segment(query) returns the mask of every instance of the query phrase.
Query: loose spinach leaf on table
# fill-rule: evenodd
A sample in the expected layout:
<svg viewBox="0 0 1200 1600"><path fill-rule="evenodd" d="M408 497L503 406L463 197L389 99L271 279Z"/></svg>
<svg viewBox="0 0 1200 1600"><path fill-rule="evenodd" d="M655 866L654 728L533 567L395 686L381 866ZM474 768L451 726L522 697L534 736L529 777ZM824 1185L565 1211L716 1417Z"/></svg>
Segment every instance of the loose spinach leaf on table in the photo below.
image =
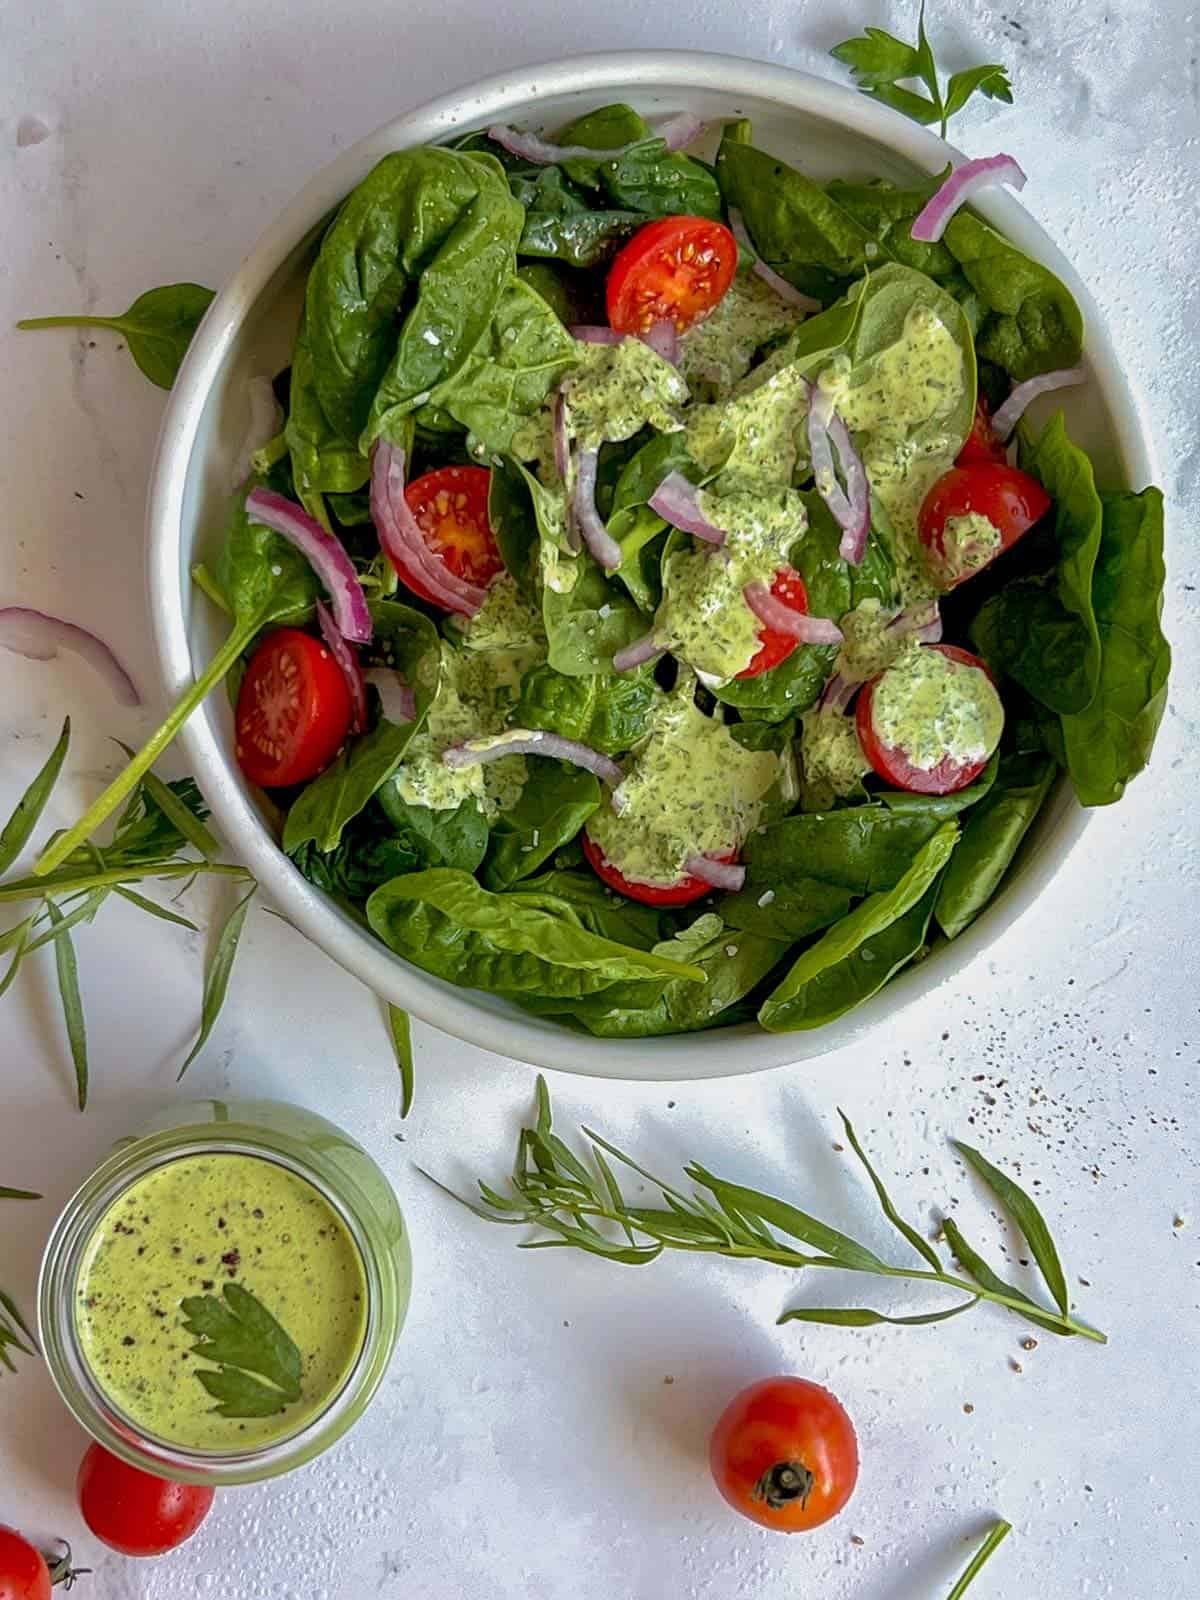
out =
<svg viewBox="0 0 1200 1600"><path fill-rule="evenodd" d="M26 319L18 322L17 327L26 330L60 327L104 328L122 334L139 369L155 385L168 390L172 387L195 331L214 297L214 291L199 285L187 282L153 288L139 296L124 314L112 317L88 315L64 315Z"/></svg>
<svg viewBox="0 0 1200 1600"><path fill-rule="evenodd" d="M758 1015L762 1026L773 1032L815 1028L841 1015L874 994L921 948L933 905L936 881L952 854L960 835L957 823L947 822L922 846L899 881L888 891L872 894L827 931L798 958L785 978L762 1004Z"/></svg>
<svg viewBox="0 0 1200 1600"><path fill-rule="evenodd" d="M1002 756L993 788L963 820L961 840L940 882L935 907L937 921L948 939L958 936L979 914L998 889L1024 835L1045 802L1055 775L1055 764L1047 754L1015 753Z"/></svg>
<svg viewBox="0 0 1200 1600"><path fill-rule="evenodd" d="M448 981L498 994L587 995L616 982L681 978L703 983L704 975L694 963L677 962L590 932L568 900L531 886L500 895L486 891L469 875L445 869L434 869L401 878L375 891L366 908L371 927L388 946L427 971Z"/></svg>
<svg viewBox="0 0 1200 1600"><path fill-rule="evenodd" d="M544 758L530 757L530 776L517 801L494 821L481 880L489 890L502 891L537 872L560 847L572 840L601 803L600 784L592 773Z"/></svg>

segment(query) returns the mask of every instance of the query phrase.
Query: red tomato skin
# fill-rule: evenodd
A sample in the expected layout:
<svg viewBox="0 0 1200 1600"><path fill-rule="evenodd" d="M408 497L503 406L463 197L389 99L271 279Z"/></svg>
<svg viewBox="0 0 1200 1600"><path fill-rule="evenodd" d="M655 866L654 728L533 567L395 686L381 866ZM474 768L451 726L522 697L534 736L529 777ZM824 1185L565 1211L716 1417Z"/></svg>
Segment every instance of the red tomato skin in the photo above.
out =
<svg viewBox="0 0 1200 1600"><path fill-rule="evenodd" d="M753 678L780 664L792 655L800 642L789 635L763 625L759 630L760 647L748 665L735 676L738 680ZM808 597L802 577L789 564L777 570L771 585L771 595L799 614L806 615L808 611Z"/></svg>
<svg viewBox="0 0 1200 1600"><path fill-rule="evenodd" d="M686 905L714 892L714 887L702 879L687 875L677 884L667 886L645 883L627 878L607 860L600 848L591 838L585 828L581 836L582 847L589 864L606 885L630 899L652 906L675 907ZM733 851L715 858L722 861L733 862L737 857Z"/></svg>
<svg viewBox="0 0 1200 1600"><path fill-rule="evenodd" d="M296 628L280 628L266 637L251 659L239 691L235 716L236 756L247 779L267 789L303 782L317 775L333 758L349 733L353 712L350 692L340 668L323 642ZM278 724L290 708L300 713L290 727ZM275 711L276 721L262 711L264 706Z"/></svg>
<svg viewBox="0 0 1200 1600"><path fill-rule="evenodd" d="M405 498L425 537L429 551L457 577L486 588L503 569L503 562L487 514L491 475L488 468L466 465L454 465L427 472L405 485ZM444 611L444 605L424 587L418 572L396 568L398 577L413 594Z"/></svg>
<svg viewBox="0 0 1200 1600"><path fill-rule="evenodd" d="M615 256L607 277L606 302L610 326L625 334L645 334L658 320L671 320L679 333L711 313L729 288L737 268L738 248L732 232L722 224L705 218L678 216L654 221L640 228Z"/></svg>
<svg viewBox="0 0 1200 1600"><path fill-rule="evenodd" d="M956 458L956 466L990 462L997 463L1006 463L1006 452L1004 444L993 431L990 412L983 395L978 395L971 432Z"/></svg>
<svg viewBox="0 0 1200 1600"><path fill-rule="evenodd" d="M856 1487L859 1465L857 1439L850 1418L835 1396L817 1383L795 1377L780 1377L755 1383L736 1396L719 1418L710 1440L710 1467L719 1492L735 1510L766 1528L787 1533L808 1531L830 1520L842 1510ZM779 1468L812 1474L808 1491L782 1500L775 1495Z"/></svg>
<svg viewBox="0 0 1200 1600"><path fill-rule="evenodd" d="M82 1459L77 1480L77 1495L81 1513L94 1537L125 1556L144 1557L160 1555L190 1539L207 1516L215 1497L213 1488L175 1483L137 1469L93 1442Z"/></svg>
<svg viewBox="0 0 1200 1600"><path fill-rule="evenodd" d="M0 1525L0 1600L51 1600L52 1585L46 1563L38 1549L14 1529L6 1525Z"/></svg>
<svg viewBox="0 0 1200 1600"><path fill-rule="evenodd" d="M943 585L950 589L981 571L996 556L1011 548L1050 508L1051 498L1035 479L1006 463L982 462L952 468L933 484L923 503L918 517L918 534ZM981 565L956 572L948 568L944 539L946 520L975 513L987 518L1000 534L999 548Z"/></svg>
<svg viewBox="0 0 1200 1600"><path fill-rule="evenodd" d="M872 718L873 695L882 673L860 691L855 707L856 728L863 754L877 775L893 786L910 792L943 795L959 791L975 780L985 768L991 755L975 762L959 763L947 758L929 769L914 767L900 749L883 744L875 731ZM959 664L981 670L994 685L992 674L982 660L960 647L947 644L934 644L921 647L936 650Z"/></svg>

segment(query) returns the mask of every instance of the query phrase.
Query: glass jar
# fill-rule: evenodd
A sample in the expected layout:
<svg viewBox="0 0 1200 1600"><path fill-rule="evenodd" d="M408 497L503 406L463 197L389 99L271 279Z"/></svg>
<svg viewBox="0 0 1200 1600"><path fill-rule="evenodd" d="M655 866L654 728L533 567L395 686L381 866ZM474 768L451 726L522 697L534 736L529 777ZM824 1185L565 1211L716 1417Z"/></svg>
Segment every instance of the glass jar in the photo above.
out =
<svg viewBox="0 0 1200 1600"><path fill-rule="evenodd" d="M275 1101L202 1101L181 1104L161 1114L137 1135L122 1140L68 1202L53 1229L43 1259L38 1286L38 1318L42 1346L53 1381L74 1417L95 1440L130 1464L175 1481L216 1486L254 1482L286 1472L309 1461L339 1438L360 1416L382 1380L409 1303L411 1263L407 1232L390 1183L367 1152L335 1125L306 1110ZM322 1409L290 1435L229 1452L188 1448L154 1434L121 1411L90 1371L76 1324L76 1293L88 1246L110 1208L141 1178L170 1162L209 1154L252 1156L280 1165L312 1186L339 1217L360 1256L366 1287L365 1335L349 1373Z"/></svg>

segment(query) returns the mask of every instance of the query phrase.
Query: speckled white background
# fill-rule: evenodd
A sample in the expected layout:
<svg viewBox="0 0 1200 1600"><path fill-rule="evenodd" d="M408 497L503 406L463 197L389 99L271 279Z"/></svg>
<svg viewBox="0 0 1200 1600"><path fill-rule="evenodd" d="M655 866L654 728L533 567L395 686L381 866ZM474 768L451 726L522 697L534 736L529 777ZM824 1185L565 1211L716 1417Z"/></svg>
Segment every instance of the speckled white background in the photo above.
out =
<svg viewBox="0 0 1200 1600"><path fill-rule="evenodd" d="M891 1243L835 1135L834 1104L845 1103L909 1211L930 1222L948 1204L982 1245L1019 1253L944 1145L950 1132L975 1137L1034 1186L1063 1247L1082 1310L1111 1333L1108 1349L1047 1338L1024 1352L1026 1326L988 1309L935 1329L863 1331L773 1326L789 1296L815 1293L776 1270L682 1258L637 1273L569 1254L518 1254L513 1237L458 1212L414 1175L413 1158L452 1178L501 1174L533 1083L529 1070L417 1028L419 1099L399 1145L394 1074L372 998L275 920L253 919L224 1021L189 1081L196 1092L277 1094L320 1108L365 1141L393 1176L412 1226L417 1276L412 1312L387 1385L356 1433L326 1459L276 1485L227 1493L195 1541L157 1564L111 1557L80 1528L70 1491L82 1440L35 1365L0 1380L0 1520L71 1539L97 1572L80 1596L269 1600L693 1600L940 1600L990 1515L1003 1512L1018 1528L973 1594L1129 1600L1197 1592L1196 1434L1188 1419L1200 1381L1200 1185L1197 1180L1197 604L1200 473L1196 240L1200 29L1187 0L940 2L932 20L943 60L1001 59L1014 70L1016 107L977 106L955 125L969 151L1012 150L1033 175L1025 198L1091 284L1149 409L1169 503L1174 694L1151 771L1089 834L1051 891L977 967L863 1047L757 1080L666 1089L558 1080L561 1119L591 1121L665 1171L687 1156L792 1196L883 1248ZM0 328L39 310L118 310L149 284L186 277L217 285L313 168L402 107L486 72L575 50L668 44L730 51L826 71L825 49L866 22L908 30L914 6L679 0L660 19L640 0L566 9L558 0L444 5L262 0L252 7L184 0L9 0L0 55ZM162 400L109 340L1 332L6 400L0 452L0 601L40 604L99 623L144 685L155 683L141 581L142 499ZM33 963L0 1010L0 1180L46 1190L44 1203L2 1212L0 1281L30 1306L38 1252L58 1204L113 1139L167 1100L199 1006L199 942L112 904L78 943L93 1049L93 1107L75 1114L50 965ZM707 1481L703 1442L723 1400L745 1381L785 1369L831 1384L855 1415L864 1459L858 1496L840 1520L805 1539L779 1539L728 1515ZM116 712L77 663L42 667L0 655L0 811L7 811L71 710L79 732L50 823L67 822L115 767L109 734L137 741L158 716ZM48 131L38 143L18 137L27 117Z"/></svg>

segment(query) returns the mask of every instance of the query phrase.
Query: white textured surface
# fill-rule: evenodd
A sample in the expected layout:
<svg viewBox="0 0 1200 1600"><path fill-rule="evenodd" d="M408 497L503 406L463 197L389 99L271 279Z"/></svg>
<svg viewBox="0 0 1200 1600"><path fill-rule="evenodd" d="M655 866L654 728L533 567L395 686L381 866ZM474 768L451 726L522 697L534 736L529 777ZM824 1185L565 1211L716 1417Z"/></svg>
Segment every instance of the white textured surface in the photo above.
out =
<svg viewBox="0 0 1200 1600"><path fill-rule="evenodd" d="M559 1083L560 1116L591 1121L665 1173L691 1154L887 1243L848 1158L834 1151L833 1106L844 1103L912 1214L955 1203L981 1246L1001 1228L944 1148L949 1132L975 1138L1035 1186L1108 1349L1049 1339L1023 1352L1024 1325L986 1309L937 1329L860 1331L773 1327L789 1294L816 1294L770 1269L682 1258L637 1273L569 1255L518 1254L513 1236L460 1214L412 1174L411 1158L454 1178L502 1173L532 1085L528 1069L417 1029L419 1103L396 1144L396 1083L371 997L273 919L253 921L222 1026L189 1080L195 1092L270 1093L312 1104L364 1139L393 1175L413 1230L417 1292L391 1377L372 1411L337 1452L285 1482L227 1494L194 1542L158 1564L110 1557L79 1527L70 1489L82 1442L33 1364L0 1381L0 1520L74 1539L104 1600L215 1594L243 1600L725 1599L820 1594L830 1600L939 1600L990 1513L1003 1512L1019 1529L972 1594L1129 1599L1196 1592L1195 1435L1184 1419L1200 1378L1197 1018L1197 513L1200 509L1194 243L1200 100L1196 11L1184 2L992 7L946 0L933 18L943 59L998 59L1013 67L1018 105L972 109L955 128L969 150L1011 149L1032 174L1026 198L1093 287L1149 406L1169 502L1174 696L1150 774L1094 826L1052 892L977 969L865 1048L746 1082L665 1088ZM549 0L472 7L471 22L432 5L264 0L252 9L162 0L112 8L52 0L9 10L0 60L0 327L35 311L120 309L147 285L187 277L216 285L316 164L404 105L499 67L576 50L671 43L739 52L824 71L823 50L850 30L842 6L680 1L664 23L624 0L573 17ZM142 498L161 401L109 339L3 333L8 422L0 445L0 596L100 620L142 683L154 683L140 578ZM37 1255L57 1204L112 1140L166 1100L199 1005L199 942L109 905L78 945L93 1048L93 1107L74 1113L50 964L32 963L0 1012L0 1180L46 1190L43 1204L2 1210L0 1281L30 1306ZM731 1518L708 1485L703 1441L724 1399L746 1380L789 1368L830 1384L855 1416L864 1460L858 1496L841 1519L807 1539L782 1540ZM68 821L114 766L109 734L136 741L155 718L115 711L77 663L41 667L0 656L0 813L8 809L71 710L78 734L51 823ZM910 8L868 5L854 19L908 29Z"/></svg>

